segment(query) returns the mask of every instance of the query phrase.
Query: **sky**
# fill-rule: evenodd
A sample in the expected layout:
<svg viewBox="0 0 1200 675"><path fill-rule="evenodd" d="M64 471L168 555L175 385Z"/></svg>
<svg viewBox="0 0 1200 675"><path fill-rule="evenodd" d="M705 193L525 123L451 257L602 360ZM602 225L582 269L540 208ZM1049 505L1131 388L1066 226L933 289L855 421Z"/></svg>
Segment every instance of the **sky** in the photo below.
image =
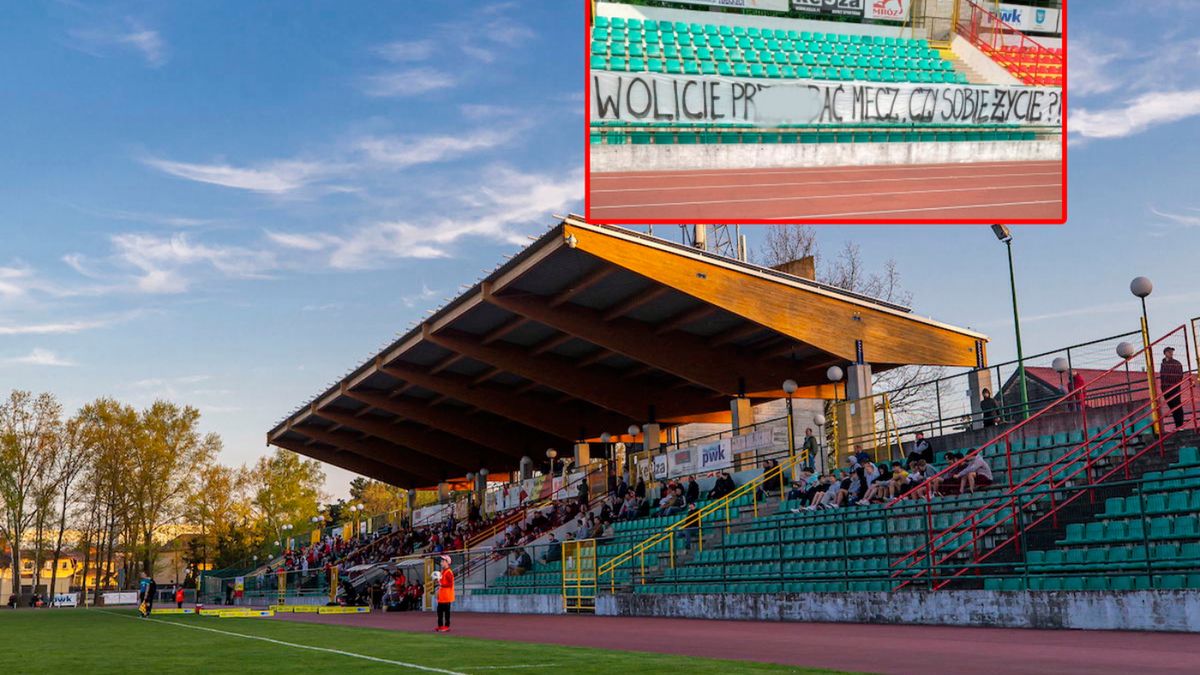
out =
<svg viewBox="0 0 1200 675"><path fill-rule="evenodd" d="M584 132L582 3L564 1L356 3L318 2L90 3L62 0L10 4L0 35L0 387L54 392L69 411L101 395L142 406L163 397L200 408L203 429L223 436L227 465L250 463L266 452L265 431L295 409L555 222L552 214L582 211ZM1133 276L1148 275L1157 286L1149 301L1153 327L1165 329L1200 314L1196 272L1200 242L1200 203L1194 170L1200 130L1200 4L1191 0L1088 0L1070 5L1069 224L1017 228L1014 241L1025 350L1037 351L1134 329L1139 309L1127 286ZM1005 251L985 226L820 227L817 240L827 253L852 240L872 268L894 258L918 313L988 333L993 362L1015 357ZM342 497L351 474L327 466L327 492ZM755 247L761 232L744 227Z"/></svg>

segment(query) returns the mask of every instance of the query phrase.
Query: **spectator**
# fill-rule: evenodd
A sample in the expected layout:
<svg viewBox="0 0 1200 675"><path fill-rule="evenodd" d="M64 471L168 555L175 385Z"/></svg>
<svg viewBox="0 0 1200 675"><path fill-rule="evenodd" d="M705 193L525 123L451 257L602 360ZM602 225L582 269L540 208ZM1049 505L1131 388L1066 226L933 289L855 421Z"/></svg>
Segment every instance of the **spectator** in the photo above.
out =
<svg viewBox="0 0 1200 675"><path fill-rule="evenodd" d="M839 500L843 492L843 483L848 484L848 480L844 481L836 474L831 473L822 476L817 488L814 492L811 503L804 508L808 510L826 509L837 508Z"/></svg>
<svg viewBox="0 0 1200 675"><path fill-rule="evenodd" d="M875 466L874 477L869 479L869 484L863 498L857 504L862 505L868 505L875 500L891 496L892 480L896 471L904 471L900 462L895 462L890 466L885 463L881 468L869 463L868 466Z"/></svg>
<svg viewBox="0 0 1200 675"><path fill-rule="evenodd" d="M639 478L635 487L634 490L636 497L640 500L645 500L647 492L645 483L643 478L639 477Z"/></svg>
<svg viewBox="0 0 1200 675"><path fill-rule="evenodd" d="M980 404L983 420L983 427L989 427L996 426L1000 420L999 408L998 404L992 397L989 389L985 388L982 391L982 397Z"/></svg>
<svg viewBox="0 0 1200 675"><path fill-rule="evenodd" d="M925 437L923 432L919 431L914 434L916 435L905 465L907 469L911 470L917 459L923 458L928 462L932 462L934 458L932 447L930 443Z"/></svg>
<svg viewBox="0 0 1200 675"><path fill-rule="evenodd" d="M580 480L579 485L577 490L579 503L580 507L583 508L589 504L590 500L589 487L585 478L584 480Z"/></svg>
<svg viewBox="0 0 1200 675"><path fill-rule="evenodd" d="M548 563L560 562L562 558L562 543L552 534L551 534L547 543L548 544L548 548L547 552L543 558L543 562Z"/></svg>
<svg viewBox="0 0 1200 675"><path fill-rule="evenodd" d="M805 436L801 448L802 454L807 461L812 461L819 453L819 448L817 440L813 434L813 430L807 427L804 431Z"/></svg>
<svg viewBox="0 0 1200 675"><path fill-rule="evenodd" d="M810 491L814 488L819 480L819 477L815 475L813 467L806 466L801 469L799 477L792 484L791 489L787 495L786 500L798 500L807 501L811 499Z"/></svg>
<svg viewBox="0 0 1200 675"><path fill-rule="evenodd" d="M1184 371L1181 363L1173 358L1174 348L1169 346L1163 349L1164 356L1160 365L1160 387L1168 408L1171 413L1176 431L1184 426L1184 410L1182 404L1182 388L1181 384L1184 378Z"/></svg>
<svg viewBox="0 0 1200 675"><path fill-rule="evenodd" d="M623 475L618 481L615 490L616 498L623 501L626 495L629 491L629 487Z"/></svg>
<svg viewBox="0 0 1200 675"><path fill-rule="evenodd" d="M700 492L699 485L694 476L689 476L685 496L686 500L688 504L694 504L699 501Z"/></svg>
<svg viewBox="0 0 1200 675"><path fill-rule="evenodd" d="M681 499L677 496L676 491L669 488L665 488L663 497L660 499L658 509L655 514L657 516L666 516L671 515L682 508Z"/></svg>
<svg viewBox="0 0 1200 675"><path fill-rule="evenodd" d="M697 536L701 519L696 503L690 503L687 507L686 515L683 519L678 533L683 541L683 548L690 551L692 538Z"/></svg>
<svg viewBox="0 0 1200 675"><path fill-rule="evenodd" d="M719 499L733 492L736 487L730 475L723 471L718 477L712 489L707 497L711 500Z"/></svg>
<svg viewBox="0 0 1200 675"><path fill-rule="evenodd" d="M929 490L934 494L937 493L941 479L936 477L938 470L933 465L928 463L923 457L916 461L908 475L908 481L906 489L901 493L918 492L919 486Z"/></svg>
<svg viewBox="0 0 1200 675"><path fill-rule="evenodd" d="M966 464L961 470L954 474L954 478L960 478L959 493L964 494L968 488L972 495L977 487L986 487L992 484L993 475L991 467L983 456L983 452L978 452Z"/></svg>
<svg viewBox="0 0 1200 675"><path fill-rule="evenodd" d="M627 492L620 510L617 517L618 520L630 520L638 517L638 511L642 500L639 500L633 492Z"/></svg>

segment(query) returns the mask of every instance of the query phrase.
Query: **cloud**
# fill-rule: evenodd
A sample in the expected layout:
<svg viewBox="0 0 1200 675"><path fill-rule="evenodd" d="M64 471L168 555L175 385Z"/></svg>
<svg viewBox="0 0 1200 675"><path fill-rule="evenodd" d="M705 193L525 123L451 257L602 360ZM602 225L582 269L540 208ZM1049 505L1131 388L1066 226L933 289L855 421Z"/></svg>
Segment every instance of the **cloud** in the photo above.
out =
<svg viewBox="0 0 1200 675"><path fill-rule="evenodd" d="M136 269L135 284L137 290L147 293L180 293L189 289L192 273L197 269L211 268L225 277L236 278L264 278L268 272L276 268L276 261L270 252L235 246L216 246L199 243L182 233L168 237L132 233L114 235L111 239L114 249L114 261L117 265Z"/></svg>
<svg viewBox="0 0 1200 675"><path fill-rule="evenodd" d="M284 247L306 251L318 251L326 248L335 242L330 240L327 236L318 234L314 235L275 232L269 230L264 232L268 239Z"/></svg>
<svg viewBox="0 0 1200 675"><path fill-rule="evenodd" d="M1200 215L1188 215L1178 214L1161 211L1159 209L1152 207L1151 212L1176 224L1188 227L1200 227Z"/></svg>
<svg viewBox="0 0 1200 675"><path fill-rule="evenodd" d="M457 77L443 71L425 67L421 67L364 77L361 90L368 96L385 98L414 96L440 90L452 88L458 84Z"/></svg>
<svg viewBox="0 0 1200 675"><path fill-rule="evenodd" d="M1124 137L1137 134L1156 126L1186 119L1200 114L1200 89L1183 91L1149 92L1119 105L1097 110L1076 107L1070 115L1068 127L1071 134L1077 134L1083 138L1107 139Z"/></svg>
<svg viewBox="0 0 1200 675"><path fill-rule="evenodd" d="M256 192L274 194L281 194L296 191L335 172L334 168L320 163L295 160L278 160L253 168L237 167L225 164L203 164L179 162L151 157L142 159L144 164L171 175L189 180Z"/></svg>
<svg viewBox="0 0 1200 675"><path fill-rule="evenodd" d="M551 213L567 211L581 202L583 191L583 168L559 174L530 174L502 165L491 165L482 172L487 177L473 193L461 195L459 208L447 208L454 216L426 220L377 222L354 229L343 235L327 235L334 243L327 264L336 269L358 269L374 267L385 259L438 258L451 256L451 246L463 238L478 237L519 245L528 243L520 227L543 222Z"/></svg>
<svg viewBox="0 0 1200 675"><path fill-rule="evenodd" d="M395 62L410 61L418 61L426 59L432 55L435 49L435 41L428 39L410 41L395 41L375 47L374 51L384 59Z"/></svg>
<svg viewBox="0 0 1200 675"><path fill-rule="evenodd" d="M1128 45L1122 41L1105 38L1101 48L1093 39L1072 37L1068 48L1070 52L1068 79L1071 94L1082 96L1109 92L1124 88L1124 83L1117 70L1113 66L1114 62L1124 63L1131 54Z"/></svg>
<svg viewBox="0 0 1200 675"><path fill-rule="evenodd" d="M17 324L0 324L0 336L38 335L57 334L72 334L109 325L116 322L112 319L105 320L83 320L49 323Z"/></svg>
<svg viewBox="0 0 1200 675"><path fill-rule="evenodd" d="M413 138L381 137L367 137L358 142L358 147L370 161L395 169L402 169L417 165L449 160L474 152L498 147L510 141L518 132L518 128L507 124L503 129L483 129L464 134L417 137Z"/></svg>
<svg viewBox="0 0 1200 675"><path fill-rule="evenodd" d="M60 357L47 349L35 348L28 355L4 359L3 362L7 364L59 367L68 367L75 366L76 364Z"/></svg>
<svg viewBox="0 0 1200 675"><path fill-rule="evenodd" d="M70 30L68 34L72 40L69 44L72 48L97 57L104 57L115 51L132 51L138 53L148 66L157 68L167 64L167 43L158 31L146 28L139 21L127 20L125 26L120 28L98 28Z"/></svg>

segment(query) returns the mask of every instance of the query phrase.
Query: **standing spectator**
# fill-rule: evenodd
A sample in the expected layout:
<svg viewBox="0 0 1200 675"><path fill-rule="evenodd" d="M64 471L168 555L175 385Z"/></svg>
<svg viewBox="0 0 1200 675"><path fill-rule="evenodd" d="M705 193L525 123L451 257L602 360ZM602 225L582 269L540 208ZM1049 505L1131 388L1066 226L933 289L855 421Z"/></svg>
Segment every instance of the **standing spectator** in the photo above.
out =
<svg viewBox="0 0 1200 675"><path fill-rule="evenodd" d="M615 493L618 500L624 500L626 493L629 491L629 487L623 475L618 481L615 489Z"/></svg>
<svg viewBox="0 0 1200 675"><path fill-rule="evenodd" d="M983 420L983 426L986 427L996 426L1000 420L999 407L997 402L992 398L990 390L986 388L982 390L982 397L980 404Z"/></svg>
<svg viewBox="0 0 1200 675"><path fill-rule="evenodd" d="M700 490L699 485L694 476L689 476L685 496L688 504L693 504L699 501Z"/></svg>
<svg viewBox="0 0 1200 675"><path fill-rule="evenodd" d="M638 500L644 500L646 497L646 486L643 478L639 477L637 483L635 487L634 492Z"/></svg>
<svg viewBox="0 0 1200 675"><path fill-rule="evenodd" d="M1183 427L1184 421L1184 412L1181 399L1182 395L1183 368L1180 362L1173 358L1174 348L1169 346L1163 350L1164 355L1160 367L1160 388L1173 418L1174 424L1177 430Z"/></svg>
<svg viewBox="0 0 1200 675"><path fill-rule="evenodd" d="M804 433L805 434L801 449L802 454L806 461L812 462L819 452L819 446L811 428L805 428Z"/></svg>
<svg viewBox="0 0 1200 675"><path fill-rule="evenodd" d="M182 586L179 586L175 593L175 599L178 609L182 609L184 600L184 590Z"/></svg>
<svg viewBox="0 0 1200 675"><path fill-rule="evenodd" d="M578 493L578 497L580 508L584 508L588 505L590 500L589 487L585 478L579 481Z"/></svg>

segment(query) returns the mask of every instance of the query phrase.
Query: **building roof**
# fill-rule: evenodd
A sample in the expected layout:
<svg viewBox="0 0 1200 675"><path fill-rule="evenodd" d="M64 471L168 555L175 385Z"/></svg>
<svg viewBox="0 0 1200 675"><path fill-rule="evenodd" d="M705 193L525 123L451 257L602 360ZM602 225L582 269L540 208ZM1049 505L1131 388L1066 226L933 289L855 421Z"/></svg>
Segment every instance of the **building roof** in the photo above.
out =
<svg viewBox="0 0 1200 675"><path fill-rule="evenodd" d="M913 363L972 367L985 362L985 336L915 315L908 309L750 263L738 261L621 228L590 224L570 215L536 241L283 420L268 433L267 442L398 486L425 486L484 467L492 471L514 470L524 455L540 461L548 447L564 451L571 443L653 420L665 424L729 420L730 398L742 394L756 401L782 397L781 382L789 377L799 383L798 397L827 398L835 394L824 373L830 365L851 363L860 355L878 371Z"/></svg>

